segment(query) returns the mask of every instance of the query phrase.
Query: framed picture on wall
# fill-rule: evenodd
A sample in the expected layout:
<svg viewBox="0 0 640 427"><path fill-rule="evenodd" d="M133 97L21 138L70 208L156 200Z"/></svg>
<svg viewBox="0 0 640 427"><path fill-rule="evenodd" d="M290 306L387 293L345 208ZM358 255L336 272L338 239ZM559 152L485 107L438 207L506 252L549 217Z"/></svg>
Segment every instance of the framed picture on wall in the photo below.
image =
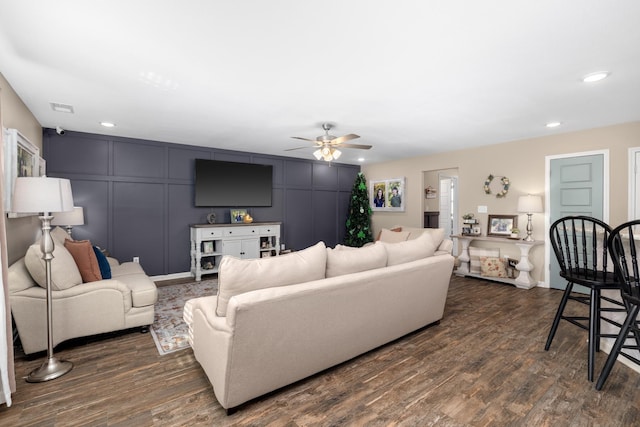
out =
<svg viewBox="0 0 640 427"><path fill-rule="evenodd" d="M405 211L405 199L404 195L405 185L405 178L399 178L380 180L372 180L369 185L370 201L371 207L373 211Z"/></svg>
<svg viewBox="0 0 640 427"><path fill-rule="evenodd" d="M504 237L509 237L511 233L511 228L517 227L517 215L488 215L488 225L487 236Z"/></svg>
<svg viewBox="0 0 640 427"><path fill-rule="evenodd" d="M15 182L17 177L35 177L40 176L39 148L32 143L15 129L3 129L4 147L4 166L5 174L4 209L6 213L11 213L11 204ZM15 216L14 213L9 216Z"/></svg>

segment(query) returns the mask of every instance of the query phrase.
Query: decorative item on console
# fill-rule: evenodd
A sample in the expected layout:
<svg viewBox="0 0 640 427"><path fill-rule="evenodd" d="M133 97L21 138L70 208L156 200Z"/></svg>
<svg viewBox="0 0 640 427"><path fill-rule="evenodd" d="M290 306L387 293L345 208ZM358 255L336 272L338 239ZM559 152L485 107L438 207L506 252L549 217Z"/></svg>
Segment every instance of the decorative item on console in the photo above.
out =
<svg viewBox="0 0 640 427"><path fill-rule="evenodd" d="M481 229L478 220L474 218L474 213L467 213L462 216L463 220L462 235L481 235Z"/></svg>
<svg viewBox="0 0 640 427"><path fill-rule="evenodd" d="M532 213L539 213L543 212L542 201L541 196L535 196L530 194L526 196L520 196L518 200L518 212L525 213L528 215L528 221L526 229L527 231L527 236L522 240L529 242L535 241L531 236L532 232Z"/></svg>
<svg viewBox="0 0 640 427"><path fill-rule="evenodd" d="M517 227L517 215L488 215L488 221L487 236L504 237L510 237L512 229Z"/></svg>
<svg viewBox="0 0 640 427"><path fill-rule="evenodd" d="M247 214L247 210L245 209L231 209L230 211L230 215L231 223L242 223Z"/></svg>

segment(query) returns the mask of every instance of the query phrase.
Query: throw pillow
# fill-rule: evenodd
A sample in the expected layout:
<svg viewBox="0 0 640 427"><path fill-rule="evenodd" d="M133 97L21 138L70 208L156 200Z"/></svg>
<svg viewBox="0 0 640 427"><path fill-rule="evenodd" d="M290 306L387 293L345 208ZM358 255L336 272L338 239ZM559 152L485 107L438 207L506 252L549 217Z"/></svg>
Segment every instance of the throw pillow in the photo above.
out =
<svg viewBox="0 0 640 427"><path fill-rule="evenodd" d="M92 282L102 280L102 278L98 261L92 246L89 240L74 241L67 239L64 244L64 246L71 254L77 266L83 281L84 282Z"/></svg>
<svg viewBox="0 0 640 427"><path fill-rule="evenodd" d="M387 264L387 254L383 245L379 244L375 244L359 248L354 248L350 250L342 249L333 249L327 248L326 273L327 278L379 268L384 268Z"/></svg>
<svg viewBox="0 0 640 427"><path fill-rule="evenodd" d="M481 274L480 258L481 256L492 257L500 257L500 250L497 248L483 248L471 246L469 247L470 263L470 273L475 274Z"/></svg>
<svg viewBox="0 0 640 427"><path fill-rule="evenodd" d="M508 277L508 276L504 262L502 259L495 257L487 257L484 256L480 257L481 269L481 275L487 277L497 277L504 278Z"/></svg>
<svg viewBox="0 0 640 427"><path fill-rule="evenodd" d="M103 252L97 246L93 246L93 249L96 256L102 279L111 279L112 277L111 271L111 267L107 259Z"/></svg>
<svg viewBox="0 0 640 427"><path fill-rule="evenodd" d="M436 248L430 235L426 233L416 239L395 243L379 242L386 247L385 248L387 252L387 264L388 266L400 264L413 261L424 258L429 257L434 255Z"/></svg>
<svg viewBox="0 0 640 427"><path fill-rule="evenodd" d="M51 289L57 291L70 288L78 284L82 283L82 278L74 260L72 256L66 248L61 244L55 244L54 249L52 254L54 257L51 262ZM25 256L25 264L29 273L37 284L46 289L46 282L45 263L42 258L43 254L40 248L40 244L36 243L29 247Z"/></svg>
<svg viewBox="0 0 640 427"><path fill-rule="evenodd" d="M382 229L379 236L378 240L389 243L393 243L405 241L409 238L409 232L405 231L396 231L388 229Z"/></svg>
<svg viewBox="0 0 640 427"><path fill-rule="evenodd" d="M274 257L255 259L240 259L230 256L224 256L220 262L218 273L218 294L216 312L216 316L226 316L228 304L231 297L250 291L267 288L302 283L325 278L326 262L326 247L323 241L315 245L300 251Z"/></svg>
<svg viewBox="0 0 640 427"><path fill-rule="evenodd" d="M400 232L402 231L402 227L400 226L395 226L390 229L389 230L389 231L396 232ZM380 240L382 232L382 228L381 230L376 237L375 241L376 241Z"/></svg>

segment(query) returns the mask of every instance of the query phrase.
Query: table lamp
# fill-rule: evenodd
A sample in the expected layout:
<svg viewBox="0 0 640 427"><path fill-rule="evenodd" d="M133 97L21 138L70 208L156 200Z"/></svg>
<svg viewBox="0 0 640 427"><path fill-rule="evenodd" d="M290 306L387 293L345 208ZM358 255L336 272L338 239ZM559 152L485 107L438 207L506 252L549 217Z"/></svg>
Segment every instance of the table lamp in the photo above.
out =
<svg viewBox="0 0 640 427"><path fill-rule="evenodd" d="M530 194L526 196L520 196L518 200L518 204L517 208L518 212L522 213L526 213L528 216L528 221L526 229L528 235L522 240L524 241L531 242L535 240L531 237L532 231L532 213L539 213L543 212L542 203L542 199L540 196L530 195Z"/></svg>
<svg viewBox="0 0 640 427"><path fill-rule="evenodd" d="M71 237L72 231L73 226L78 225L84 225L84 215L82 207L74 207L72 211L66 212L55 212L52 220L50 225L60 226L64 226L67 232Z"/></svg>
<svg viewBox="0 0 640 427"><path fill-rule="evenodd" d="M71 362L59 360L53 356L53 316L51 278L51 262L53 258L54 243L50 233L52 216L50 212L67 212L73 210L73 199L70 181L66 179L43 177L17 177L15 184L13 198L12 211L19 213L43 213L39 218L42 223L42 236L40 246L45 264L46 294L47 322L47 359L41 366L30 373L26 379L27 382L43 382L55 379L69 372L73 366Z"/></svg>

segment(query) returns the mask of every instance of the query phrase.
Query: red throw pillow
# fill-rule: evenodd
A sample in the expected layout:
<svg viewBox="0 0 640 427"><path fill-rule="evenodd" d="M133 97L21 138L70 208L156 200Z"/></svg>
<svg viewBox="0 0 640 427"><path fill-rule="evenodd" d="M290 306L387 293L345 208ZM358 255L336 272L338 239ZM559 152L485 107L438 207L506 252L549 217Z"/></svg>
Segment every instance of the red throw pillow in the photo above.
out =
<svg viewBox="0 0 640 427"><path fill-rule="evenodd" d="M80 272L83 282L90 282L102 280L101 274L97 258L89 240L73 241L65 238L64 246L71 254Z"/></svg>

